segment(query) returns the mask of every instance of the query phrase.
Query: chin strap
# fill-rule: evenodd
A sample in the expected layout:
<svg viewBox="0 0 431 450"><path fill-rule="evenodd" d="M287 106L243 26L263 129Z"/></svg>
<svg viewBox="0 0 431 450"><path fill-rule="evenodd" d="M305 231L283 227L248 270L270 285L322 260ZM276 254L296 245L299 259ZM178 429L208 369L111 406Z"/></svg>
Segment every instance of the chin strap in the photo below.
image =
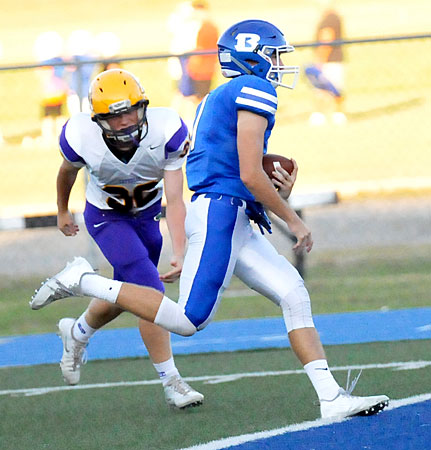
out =
<svg viewBox="0 0 431 450"><path fill-rule="evenodd" d="M243 64L238 60L235 57L231 56L231 58L234 63L248 74L250 75L252 74L251 70L250 70Z"/></svg>

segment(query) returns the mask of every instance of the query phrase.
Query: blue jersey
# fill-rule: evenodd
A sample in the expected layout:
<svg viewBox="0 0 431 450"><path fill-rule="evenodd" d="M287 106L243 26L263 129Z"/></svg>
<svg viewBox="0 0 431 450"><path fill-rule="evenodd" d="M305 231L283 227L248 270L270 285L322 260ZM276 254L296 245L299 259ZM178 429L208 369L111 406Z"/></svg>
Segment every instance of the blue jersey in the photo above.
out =
<svg viewBox="0 0 431 450"><path fill-rule="evenodd" d="M237 144L237 119L239 110L246 110L265 117L268 123L264 138L263 153L266 153L267 142L275 121L275 114L277 107L277 97L275 89L269 82L253 75L242 75L217 88L204 98L198 108L194 124L191 150L187 160L186 170L189 189L198 193L216 193L229 195L252 201L254 197L241 180Z"/></svg>

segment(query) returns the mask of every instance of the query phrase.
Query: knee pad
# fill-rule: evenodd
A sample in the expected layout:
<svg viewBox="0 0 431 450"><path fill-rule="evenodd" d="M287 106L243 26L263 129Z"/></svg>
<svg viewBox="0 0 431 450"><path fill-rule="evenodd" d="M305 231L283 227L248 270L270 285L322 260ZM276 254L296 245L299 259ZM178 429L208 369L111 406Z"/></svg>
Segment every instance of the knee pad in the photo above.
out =
<svg viewBox="0 0 431 450"><path fill-rule="evenodd" d="M169 331L184 336L192 336L197 330L194 324L188 319L183 310L179 305L168 298L169 297L164 296L154 320L155 324L159 325Z"/></svg>
<svg viewBox="0 0 431 450"><path fill-rule="evenodd" d="M176 318L176 323L172 330L175 333L184 336L190 336L194 335L197 330L197 329L194 324L190 321L184 313L185 312L181 312L181 314L178 314Z"/></svg>
<svg viewBox="0 0 431 450"><path fill-rule="evenodd" d="M314 323L312 317L310 297L307 290L303 284L296 287L291 291L281 300L280 305L288 333L296 329L314 327Z"/></svg>

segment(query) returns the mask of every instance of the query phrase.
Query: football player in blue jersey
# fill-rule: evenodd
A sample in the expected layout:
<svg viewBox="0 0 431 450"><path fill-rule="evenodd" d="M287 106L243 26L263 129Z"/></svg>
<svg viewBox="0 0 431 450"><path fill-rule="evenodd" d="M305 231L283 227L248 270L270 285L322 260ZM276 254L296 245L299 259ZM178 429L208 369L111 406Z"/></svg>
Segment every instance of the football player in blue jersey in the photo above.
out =
<svg viewBox="0 0 431 450"><path fill-rule="evenodd" d="M95 274L88 262L81 258L76 259L61 272L43 284L30 303L33 309L38 309L57 299L70 296L70 291L82 295L93 295L118 305L175 333L188 336L205 327L215 314L223 293L234 274L246 284L272 301L281 308L292 348L302 364L320 400L322 418L375 414L388 404L388 396L357 397L342 389L331 374L319 336L314 326L308 293L298 272L269 242L263 235L263 229L271 230L264 206L283 220L297 239L294 250L298 252L311 250L313 243L310 231L286 201L295 182L297 171L296 162L291 176L281 169L274 172L273 184L262 169L262 160L275 119L278 101L276 87L294 88L299 68L284 65L282 57L294 50L277 27L262 20L247 20L234 25L224 32L218 43L218 53L223 75L232 79L207 95L198 107L193 128L191 148L186 167L189 188L194 192L186 217L186 232L189 242L180 280L180 296L178 304L157 292L137 286L103 278ZM251 221L257 222L261 232L252 228Z"/></svg>

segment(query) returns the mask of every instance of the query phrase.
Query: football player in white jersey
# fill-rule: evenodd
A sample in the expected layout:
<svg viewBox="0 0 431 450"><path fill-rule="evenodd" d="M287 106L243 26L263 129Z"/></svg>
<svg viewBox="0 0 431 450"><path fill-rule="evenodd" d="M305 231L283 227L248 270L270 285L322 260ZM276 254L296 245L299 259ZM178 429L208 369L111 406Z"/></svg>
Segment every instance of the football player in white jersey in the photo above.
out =
<svg viewBox="0 0 431 450"><path fill-rule="evenodd" d="M285 65L281 58L294 50L277 27L265 21L247 20L236 24L223 33L218 42L219 58L223 75L232 79L207 95L198 107L194 124L191 148L186 167L189 187L194 193L186 218L186 232L189 242L180 281L180 296L178 304L156 291L152 293L143 287L106 279L94 273L89 263L83 258L76 259L61 272L46 282L29 303L36 310L61 297L71 296L67 289L82 295L94 295L120 306L171 331L184 335L191 335L205 327L215 314L223 293L233 274L280 307L286 326L291 346L304 368L319 398L321 418L344 417L355 415L370 415L380 411L389 403L386 395L363 397L351 396L351 389L343 390L332 375L318 334L314 326L308 292L300 275L290 262L276 251L263 234L264 229L270 230L270 224L264 210L263 205L283 220L296 237L295 251L310 251L313 245L311 232L285 200L289 197L296 178L297 170L296 162L291 176L283 169L272 172L276 178L272 183L263 170L262 161L275 120L278 101L275 87L294 88L299 68ZM250 219L258 224L262 234L252 228ZM289 82L282 79L286 75L292 77Z"/></svg>
<svg viewBox="0 0 431 450"><path fill-rule="evenodd" d="M185 245L182 165L189 146L189 134L186 126L174 110L166 108L147 108L149 102L138 80L130 73L121 69L113 69L101 73L92 81L89 96L92 114L76 113L65 125L60 136L60 148L64 159L58 173L57 183L58 227L67 236L74 236L79 230L68 207L70 193L80 168L87 167L90 177L86 192L85 222L89 233L113 267L115 279L150 286L162 293L164 289L162 281L172 282L178 279L182 268ZM88 308L78 319L68 318L61 319L58 325L64 348L60 365L65 381L73 385L78 383L86 345L94 332L118 316L124 309L94 298ZM167 402L171 405L181 408L202 403L203 395L195 391L180 377L172 355L169 332L148 321L140 320L139 329L152 361L163 383ZM172 242L173 254L171 261L172 270L159 276L157 268L162 245L162 236L159 228L163 183L166 199L166 219Z"/></svg>

